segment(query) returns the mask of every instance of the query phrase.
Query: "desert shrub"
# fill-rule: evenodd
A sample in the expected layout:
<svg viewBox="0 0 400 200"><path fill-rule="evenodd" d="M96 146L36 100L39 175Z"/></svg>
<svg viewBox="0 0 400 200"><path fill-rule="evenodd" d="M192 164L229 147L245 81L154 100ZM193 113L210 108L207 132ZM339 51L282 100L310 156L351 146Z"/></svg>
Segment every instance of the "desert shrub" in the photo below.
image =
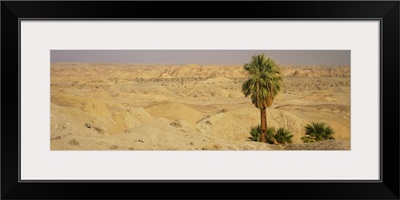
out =
<svg viewBox="0 0 400 200"><path fill-rule="evenodd" d="M278 128L276 132L274 136L275 136L275 139L277 143L282 144L292 143L292 139L293 135L287 130L283 128Z"/></svg>
<svg viewBox="0 0 400 200"><path fill-rule="evenodd" d="M273 127L271 127L267 129L266 140L266 142L270 144L274 144L275 142L275 135L276 129Z"/></svg>
<svg viewBox="0 0 400 200"><path fill-rule="evenodd" d="M247 138L251 141L258 142L260 141L261 126L260 125L256 125L258 126L251 127L250 134L251 136Z"/></svg>
<svg viewBox="0 0 400 200"><path fill-rule="evenodd" d="M251 136L247 138L251 141L260 142L261 128L260 123L259 125L252 127L251 128L250 134ZM275 130L273 127L271 127L267 129L267 133L266 135L267 139L267 143L273 143L273 137Z"/></svg>
<svg viewBox="0 0 400 200"><path fill-rule="evenodd" d="M305 133L307 134L300 139L305 143L310 143L318 141L326 140L330 140L334 139L333 135L334 133L333 129L329 126L322 122L318 123L314 123L308 124L305 126Z"/></svg>
<svg viewBox="0 0 400 200"><path fill-rule="evenodd" d="M266 140L266 142L270 144L274 144L276 143L281 144L292 143L292 141L291 139L293 136L289 131L283 128L280 128L276 130L274 127L271 127L267 129ZM251 136L247 138L251 141L260 142L260 140L261 126L259 125L256 126L251 128L250 134Z"/></svg>

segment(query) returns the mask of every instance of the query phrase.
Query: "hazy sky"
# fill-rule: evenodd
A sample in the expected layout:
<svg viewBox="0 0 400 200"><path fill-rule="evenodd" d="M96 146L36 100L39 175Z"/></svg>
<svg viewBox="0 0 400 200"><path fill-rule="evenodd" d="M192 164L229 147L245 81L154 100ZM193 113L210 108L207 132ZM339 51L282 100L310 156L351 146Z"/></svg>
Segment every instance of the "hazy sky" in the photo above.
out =
<svg viewBox="0 0 400 200"><path fill-rule="evenodd" d="M153 63L166 64L201 64L205 65L209 64L234 65L247 63L250 59L252 55L263 53L267 56L273 58L279 64L312 65L329 65L350 66L350 50L51 50L51 62L86 62L109 63L144 63L149 64Z"/></svg>

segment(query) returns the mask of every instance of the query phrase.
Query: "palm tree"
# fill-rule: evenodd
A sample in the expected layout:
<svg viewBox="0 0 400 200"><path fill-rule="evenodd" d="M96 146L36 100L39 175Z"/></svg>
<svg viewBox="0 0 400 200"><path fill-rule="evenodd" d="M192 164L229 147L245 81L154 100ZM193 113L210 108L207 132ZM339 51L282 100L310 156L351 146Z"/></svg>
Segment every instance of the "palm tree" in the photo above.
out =
<svg viewBox="0 0 400 200"><path fill-rule="evenodd" d="M250 77L247 81L243 83L242 87L242 91L246 97L250 96L253 104L260 110L261 118L261 135L260 142L266 142L267 119L266 112L266 108L271 106L275 97L281 89L281 87L283 80L280 75L280 71L277 65L274 60L270 58L266 58L264 54L261 54L252 56L250 62L245 64L243 68L249 75Z"/></svg>

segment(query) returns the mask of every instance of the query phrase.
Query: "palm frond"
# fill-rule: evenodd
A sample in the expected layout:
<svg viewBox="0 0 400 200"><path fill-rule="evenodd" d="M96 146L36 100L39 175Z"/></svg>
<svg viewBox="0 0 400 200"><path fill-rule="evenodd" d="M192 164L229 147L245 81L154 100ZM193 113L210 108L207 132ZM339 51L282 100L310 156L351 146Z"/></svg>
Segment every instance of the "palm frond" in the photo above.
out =
<svg viewBox="0 0 400 200"><path fill-rule="evenodd" d="M283 144L292 143L292 139L293 135L287 130L283 128L279 128L276 132L275 137L276 141L281 144Z"/></svg>
<svg viewBox="0 0 400 200"><path fill-rule="evenodd" d="M302 141L306 143L324 140L330 140L334 139L333 135L334 133L333 129L329 126L322 122L318 123L314 123L308 124L305 127L305 132L307 134L300 139L304 140Z"/></svg>
<svg viewBox="0 0 400 200"><path fill-rule="evenodd" d="M245 64L243 68L249 75L249 79L242 85L242 91L246 97L250 96L253 104L260 109L264 109L267 107L271 106L274 99L280 91L283 83L283 79L280 75L280 70L276 63L273 59L265 57L264 54L253 55L249 63Z"/></svg>

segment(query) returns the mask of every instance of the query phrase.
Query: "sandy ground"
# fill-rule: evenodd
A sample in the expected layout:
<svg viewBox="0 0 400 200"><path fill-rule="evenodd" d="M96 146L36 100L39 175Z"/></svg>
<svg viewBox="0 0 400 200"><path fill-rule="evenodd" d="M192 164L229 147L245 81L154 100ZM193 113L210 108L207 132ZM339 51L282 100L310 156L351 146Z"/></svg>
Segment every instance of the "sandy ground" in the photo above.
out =
<svg viewBox="0 0 400 200"><path fill-rule="evenodd" d="M51 68L51 123L50 132L51 150L279 150L285 147L248 141L250 127L260 124L260 111L251 104L250 98L245 98L241 91L241 86L247 77L240 66L161 65L106 64L96 63L52 63ZM301 138L304 134L304 126L311 122L325 122L335 130L335 144L339 143L345 149L350 149L350 67L290 66L281 66L284 83L283 89L267 112L268 126L287 128L294 135L292 149L301 149Z"/></svg>

